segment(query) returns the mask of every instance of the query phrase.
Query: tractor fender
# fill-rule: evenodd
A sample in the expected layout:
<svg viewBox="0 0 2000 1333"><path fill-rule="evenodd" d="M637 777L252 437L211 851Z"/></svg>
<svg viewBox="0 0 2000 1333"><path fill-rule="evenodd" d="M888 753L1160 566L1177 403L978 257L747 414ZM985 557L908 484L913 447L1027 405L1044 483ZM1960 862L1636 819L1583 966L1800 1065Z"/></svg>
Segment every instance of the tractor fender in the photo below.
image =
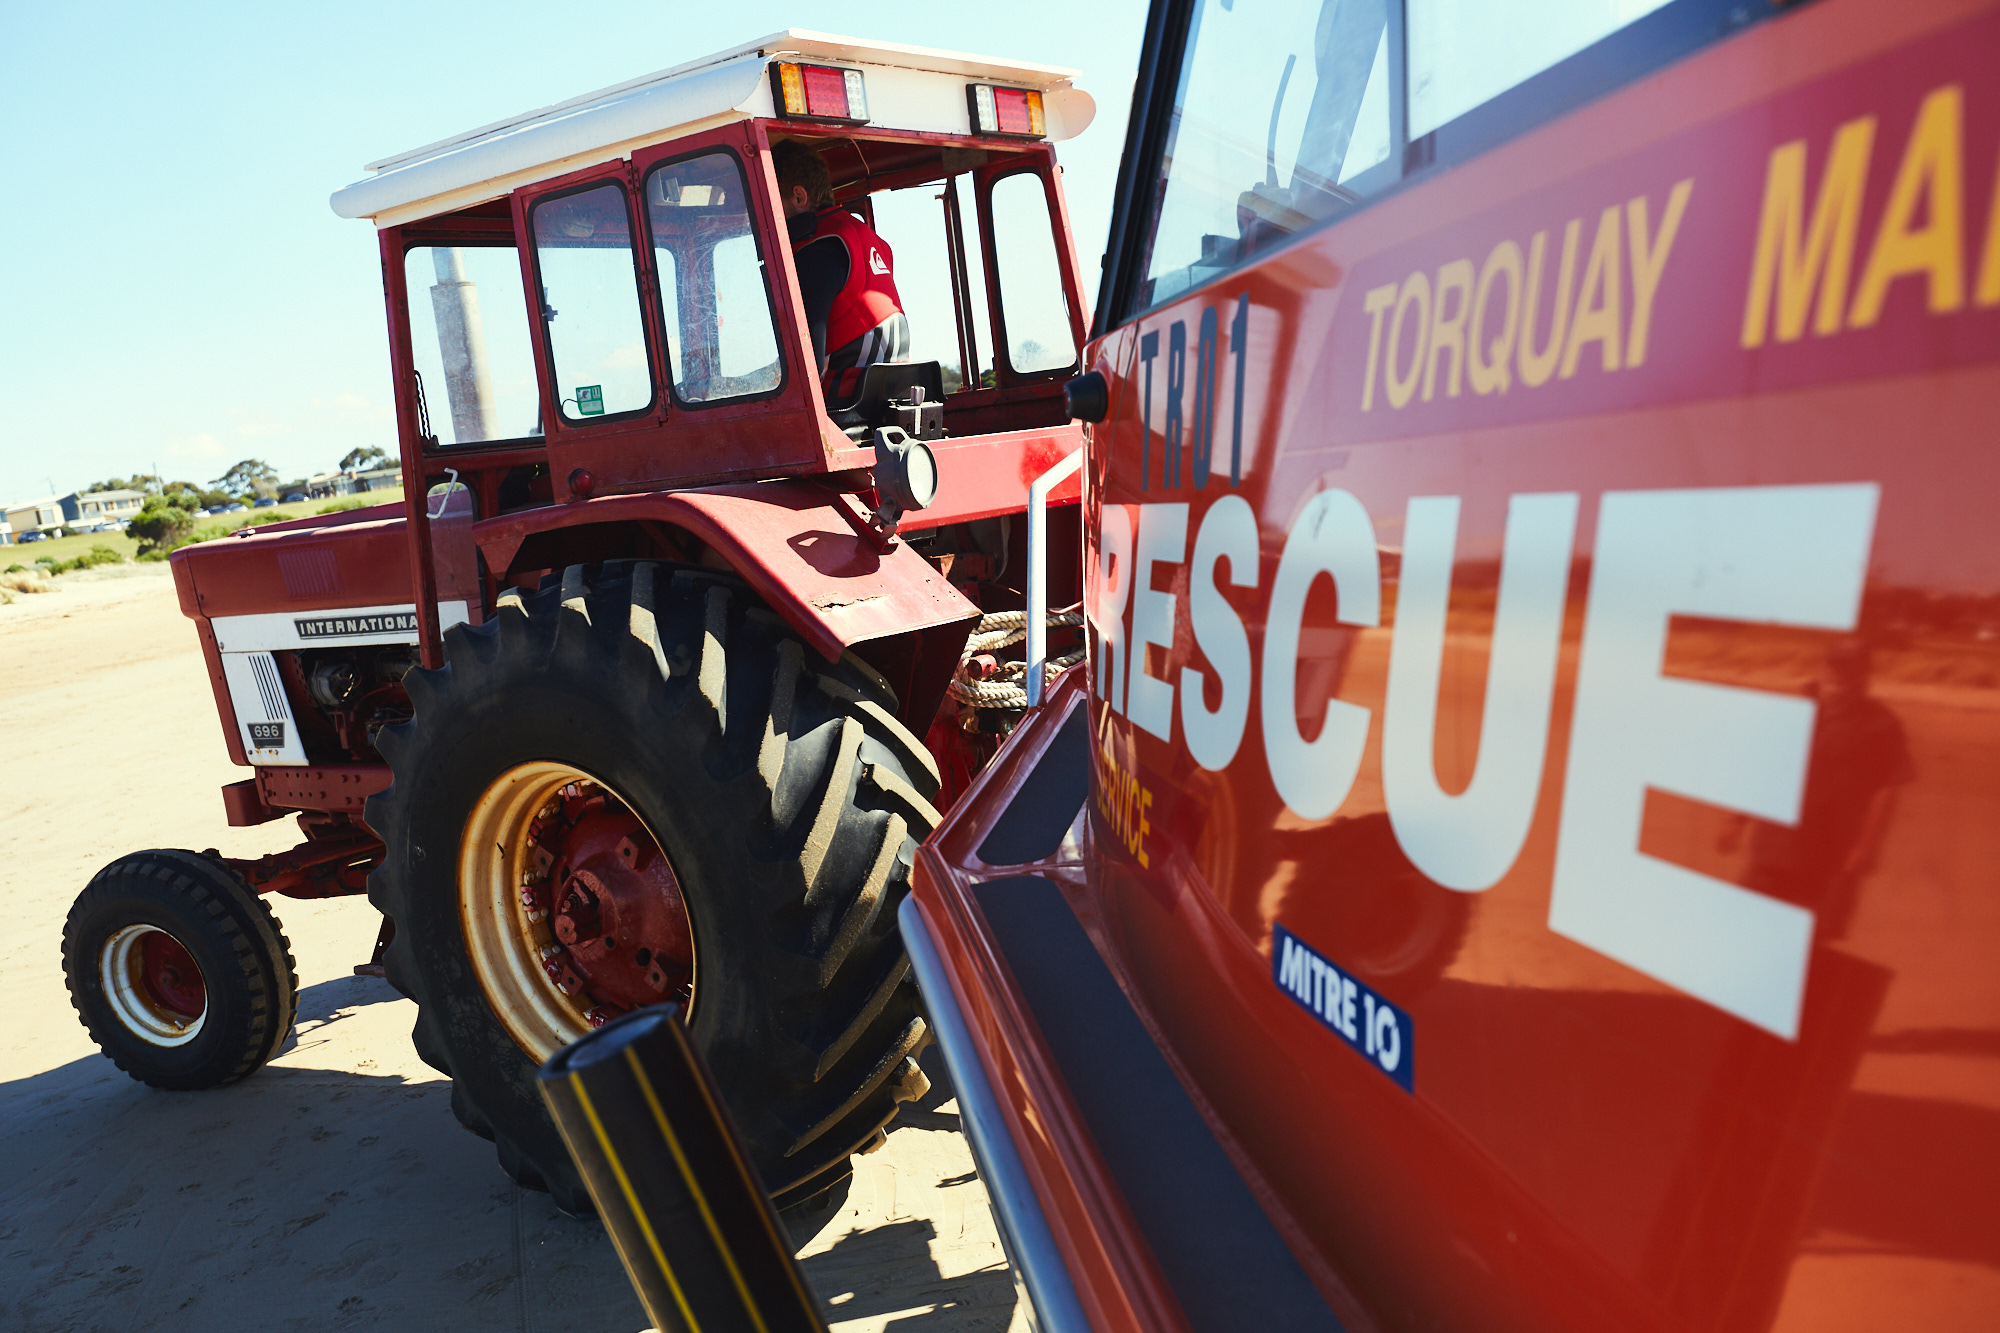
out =
<svg viewBox="0 0 2000 1333"><path fill-rule="evenodd" d="M492 571L508 571L528 538L572 528L664 523L685 530L718 553L767 603L830 662L846 651L874 640L916 637L923 669L912 670L914 676L935 676L939 658L949 658L946 679L980 610L904 541L884 549L861 535L836 506L854 502L810 481L775 480L678 491L616 495L523 511L476 523L472 535Z"/></svg>

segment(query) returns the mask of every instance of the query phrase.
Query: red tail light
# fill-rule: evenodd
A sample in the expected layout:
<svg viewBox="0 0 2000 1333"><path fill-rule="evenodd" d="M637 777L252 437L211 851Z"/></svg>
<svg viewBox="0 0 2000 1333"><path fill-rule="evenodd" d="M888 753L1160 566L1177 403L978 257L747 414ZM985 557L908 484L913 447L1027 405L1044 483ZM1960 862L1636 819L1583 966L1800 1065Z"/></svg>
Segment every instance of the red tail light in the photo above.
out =
<svg viewBox="0 0 2000 1333"><path fill-rule="evenodd" d="M1030 138L1045 138L1046 128L1042 96L1039 91L980 84L968 85L968 107L973 132L978 134Z"/></svg>
<svg viewBox="0 0 2000 1333"><path fill-rule="evenodd" d="M779 113L787 118L862 123L869 119L864 79L860 71L835 67L775 62L771 65L774 99Z"/></svg>

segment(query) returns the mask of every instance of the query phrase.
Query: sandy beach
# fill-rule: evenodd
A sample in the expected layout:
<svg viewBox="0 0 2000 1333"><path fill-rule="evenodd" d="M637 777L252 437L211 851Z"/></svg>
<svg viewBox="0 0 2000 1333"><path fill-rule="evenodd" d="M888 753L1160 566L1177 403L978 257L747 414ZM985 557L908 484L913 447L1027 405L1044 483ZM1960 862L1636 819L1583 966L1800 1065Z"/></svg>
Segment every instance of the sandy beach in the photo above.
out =
<svg viewBox="0 0 2000 1333"><path fill-rule="evenodd" d="M382 981L352 973L367 958L379 920L364 898L273 902L298 960L302 988L296 1034L266 1068L229 1089L165 1094L131 1080L100 1055L76 1019L62 982L59 939L70 902L99 866L147 847L217 848L234 857L277 851L298 841L289 819L242 830L225 825L218 787L246 775L228 762L192 626L180 614L164 563L82 570L0 608L0 820L11 855L0 879L0 1001L14 1018L0 1029L0 1152L16 1164L0 1187L0 1329L52 1333L62 1330L399 1329L636 1333L648 1323L600 1226L561 1216L545 1196L518 1189L499 1172L490 1145L462 1131L448 1111L449 1084L415 1057L408 1038L415 1008ZM1004 1330L1020 1322L1012 1279L950 1100L900 1120L883 1151L859 1160L851 1193L801 1251L836 1331Z"/></svg>

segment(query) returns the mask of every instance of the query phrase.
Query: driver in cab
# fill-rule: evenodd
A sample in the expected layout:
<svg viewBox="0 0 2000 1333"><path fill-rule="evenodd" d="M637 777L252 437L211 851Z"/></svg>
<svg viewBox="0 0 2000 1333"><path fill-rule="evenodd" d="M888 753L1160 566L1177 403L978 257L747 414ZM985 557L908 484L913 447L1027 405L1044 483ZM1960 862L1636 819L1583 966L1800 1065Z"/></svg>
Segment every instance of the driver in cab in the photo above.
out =
<svg viewBox="0 0 2000 1333"><path fill-rule="evenodd" d="M860 218L835 204L829 171L817 153L799 141L784 141L772 148L773 165L787 219L800 293L821 375L830 399L849 396L861 366L908 361L911 342L909 324L893 279L893 255L890 246Z"/></svg>

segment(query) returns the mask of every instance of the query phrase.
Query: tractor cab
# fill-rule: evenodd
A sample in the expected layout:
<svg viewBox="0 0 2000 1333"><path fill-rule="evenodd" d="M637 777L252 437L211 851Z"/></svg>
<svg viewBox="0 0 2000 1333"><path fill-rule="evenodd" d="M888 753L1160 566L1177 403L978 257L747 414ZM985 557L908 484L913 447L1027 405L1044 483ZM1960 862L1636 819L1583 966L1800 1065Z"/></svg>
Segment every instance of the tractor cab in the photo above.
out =
<svg viewBox="0 0 2000 1333"><path fill-rule="evenodd" d="M467 487L473 518L614 494L813 473L866 474L875 429L893 425L932 439L998 435L1063 426L1062 383L1076 371L1086 320L1053 145L1087 127L1095 106L1066 70L790 31L370 164L370 175L333 195L334 211L378 225L404 458ZM910 347L898 363L821 383L771 155L787 139L809 146L827 166L835 201L887 241L910 328Z"/></svg>

